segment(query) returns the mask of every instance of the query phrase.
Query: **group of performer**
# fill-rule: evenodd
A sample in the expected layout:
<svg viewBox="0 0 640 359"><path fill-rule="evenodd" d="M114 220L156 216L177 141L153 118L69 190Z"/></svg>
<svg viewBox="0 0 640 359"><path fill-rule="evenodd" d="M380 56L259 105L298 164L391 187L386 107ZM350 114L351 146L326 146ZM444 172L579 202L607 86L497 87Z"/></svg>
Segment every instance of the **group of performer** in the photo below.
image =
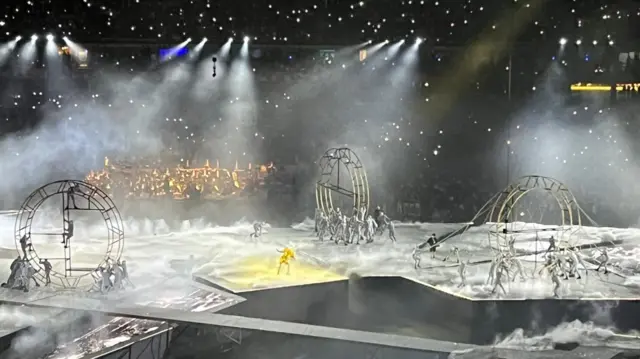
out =
<svg viewBox="0 0 640 359"><path fill-rule="evenodd" d="M372 215L367 213L367 209L364 207L354 209L351 217L341 211L340 208L332 209L326 214L320 210L317 213L315 221L315 231L319 240L322 241L328 236L330 241L340 244L348 245L353 243L358 244L361 242L372 243L376 235L382 235L387 230L390 241L396 243L395 226L391 220L378 206Z"/></svg>
<svg viewBox="0 0 640 359"><path fill-rule="evenodd" d="M98 291L104 294L113 291L123 290L127 286L135 287L129 278L129 274L126 260L119 260L113 261L112 259L108 259L105 265L98 268L94 274L95 283L92 289L94 291Z"/></svg>
<svg viewBox="0 0 640 359"><path fill-rule="evenodd" d="M34 276L40 270L36 270L31 264L29 260L25 257L18 256L10 265L10 275L6 282L1 284L2 288L21 290L25 292L30 292L32 282L38 288L40 285ZM46 258L40 262L43 266L45 274L45 285L49 285L51 283L50 278L50 274L52 267L50 263Z"/></svg>
<svg viewBox="0 0 640 359"><path fill-rule="evenodd" d="M544 254L545 262L541 269L534 274L541 275L546 272L553 284L553 293L555 297L560 297L562 284L561 279L568 280L571 278L581 279L580 269L584 270L586 276L588 269L579 251L574 248L566 248L557 246L553 235L548 239L549 245ZM500 293L507 294L502 282L511 280L515 281L519 276L522 280L526 280L522 264L519 259L514 246L515 240L515 236L511 236L508 242L507 251L501 251L492 261L487 282L488 284L493 285L492 294ZM609 259L608 253L606 248L600 248L600 256L596 259L600 265L594 270L599 271L603 269L605 274L609 273L608 269Z"/></svg>

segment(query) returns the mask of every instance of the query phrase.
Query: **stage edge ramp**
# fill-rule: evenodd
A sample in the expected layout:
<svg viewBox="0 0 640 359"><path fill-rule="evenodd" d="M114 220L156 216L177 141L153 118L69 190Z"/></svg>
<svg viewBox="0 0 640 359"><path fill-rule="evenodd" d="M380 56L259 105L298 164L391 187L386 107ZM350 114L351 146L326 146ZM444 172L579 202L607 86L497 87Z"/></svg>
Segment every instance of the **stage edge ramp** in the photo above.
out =
<svg viewBox="0 0 640 359"><path fill-rule="evenodd" d="M85 298L65 298L53 297L26 303L14 302L4 303L18 305L22 304L30 306L68 309L100 313L108 315L154 320L183 324L205 325L254 331L271 332L296 336L303 336L381 346L419 351L450 353L454 351L471 349L477 346L471 345L405 336L367 332L344 329L316 326L305 324L293 323L202 312L196 313L162 308L146 307L131 307L121 306L113 302L103 301L99 306L95 300L85 300Z"/></svg>

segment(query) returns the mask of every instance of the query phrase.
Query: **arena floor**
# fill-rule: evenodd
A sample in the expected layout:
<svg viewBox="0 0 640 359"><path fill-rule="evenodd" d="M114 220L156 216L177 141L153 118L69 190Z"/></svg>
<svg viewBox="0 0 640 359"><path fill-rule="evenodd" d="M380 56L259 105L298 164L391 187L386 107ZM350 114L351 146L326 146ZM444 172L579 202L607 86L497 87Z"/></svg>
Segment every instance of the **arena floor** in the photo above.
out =
<svg viewBox="0 0 640 359"><path fill-rule="evenodd" d="M243 221L228 227L210 226L205 221L184 222L182 228L172 231L162 222L130 220L126 222L126 243L123 258L127 260L132 281L136 286L135 292L118 299L137 306L177 306L190 312L208 307L204 297L217 298L210 303L229 302L218 294L201 294L190 282L191 275L200 275L238 292L261 288L328 281L346 278L351 273L362 275L400 275L435 286L442 290L478 300L495 297L490 294L492 287L486 285L488 264L469 265L466 286L459 287L460 280L455 261L443 261L453 246L458 247L463 260L473 262L491 259L491 249L487 239L487 228L474 228L461 237L452 239L441 245L434 260L424 254L421 269L414 269L411 254L414 247L432 233L443 235L459 228L462 224L397 224L397 243L393 243L384 236L376 239L375 243L345 246L326 241L319 242L313 234L313 223L308 221L286 228L267 228L259 240L251 240L252 224ZM580 280L571 279L564 282L561 293L564 298L634 298L640 296L639 277L635 275L638 262L636 253L640 239L640 229L594 228L584 227L578 242L593 243L618 241L622 243L609 251L613 268L609 275L591 270ZM77 223L74 258L83 265L91 265L102 258L100 239L104 232L103 223ZM544 298L553 296L552 283L547 277L537 277L507 284L507 298ZM8 267L16 255L13 232L13 217L0 217L0 276L8 276ZM291 263L290 274L277 274L279 250L286 246L295 249L297 259ZM27 320L22 320L24 312L1 311L3 322L11 323L12 328L30 325L38 320L32 312ZM43 240L34 243L42 257L49 255L54 256L61 250L58 240ZM516 239L516 250L532 251L537 244L531 240L531 234L522 234ZM528 273L541 266L542 259L530 256L522 258ZM116 332L111 342L103 341L97 350L110 343L119 343L131 337ZM581 252L584 257L597 257L597 249L588 249ZM55 289L40 287L37 291L51 294ZM123 318L113 318L117 322Z"/></svg>

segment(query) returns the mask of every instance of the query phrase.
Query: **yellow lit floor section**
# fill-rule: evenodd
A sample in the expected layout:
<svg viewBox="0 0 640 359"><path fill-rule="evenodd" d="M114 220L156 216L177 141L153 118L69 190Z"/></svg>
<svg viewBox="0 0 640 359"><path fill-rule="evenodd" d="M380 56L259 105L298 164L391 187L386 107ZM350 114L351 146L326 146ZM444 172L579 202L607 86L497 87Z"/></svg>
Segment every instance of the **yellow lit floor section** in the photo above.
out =
<svg viewBox="0 0 640 359"><path fill-rule="evenodd" d="M231 273L226 273L223 278L217 278L225 287L234 291L239 291L264 288L317 283L340 280L346 278L324 268L295 260L291 261L289 274L287 274L287 268L283 264L280 274L277 274L278 268L278 258L248 257L241 260L236 263Z"/></svg>

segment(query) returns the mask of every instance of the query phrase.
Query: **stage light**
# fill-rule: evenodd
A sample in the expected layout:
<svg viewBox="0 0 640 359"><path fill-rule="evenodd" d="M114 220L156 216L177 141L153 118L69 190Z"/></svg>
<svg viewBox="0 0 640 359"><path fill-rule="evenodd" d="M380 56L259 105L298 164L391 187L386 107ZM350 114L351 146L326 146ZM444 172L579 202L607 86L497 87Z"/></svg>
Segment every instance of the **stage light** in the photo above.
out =
<svg viewBox="0 0 640 359"><path fill-rule="evenodd" d="M231 37L229 37L228 40L229 43L233 42L233 38Z"/></svg>
<svg viewBox="0 0 640 359"><path fill-rule="evenodd" d="M48 34L46 37L47 41L52 41L54 40L54 36L52 34Z"/></svg>
<svg viewBox="0 0 640 359"><path fill-rule="evenodd" d="M22 38L22 36L17 36L15 39L16 42L21 40Z"/></svg>
<svg viewBox="0 0 640 359"><path fill-rule="evenodd" d="M36 41L38 38L38 36L36 35L32 35L31 40L32 41Z"/></svg>
<svg viewBox="0 0 640 359"><path fill-rule="evenodd" d="M417 38L416 40L416 44L418 44L418 45L422 43L423 41L423 39L421 38Z"/></svg>
<svg viewBox="0 0 640 359"><path fill-rule="evenodd" d="M189 38L185 41L190 42L193 40L190 38Z"/></svg>
<svg viewBox="0 0 640 359"><path fill-rule="evenodd" d="M250 40L251 39L247 36L245 36L243 40L245 43L249 42Z"/></svg>
<svg viewBox="0 0 640 359"><path fill-rule="evenodd" d="M388 44L390 42L387 38L384 42L386 44Z"/></svg>
<svg viewBox="0 0 640 359"><path fill-rule="evenodd" d="M567 41L567 39L566 38L562 38L559 40L559 44L562 45L566 45Z"/></svg>
<svg viewBox="0 0 640 359"><path fill-rule="evenodd" d="M578 46L582 44L582 40L578 39L576 42L576 46L577 44Z"/></svg>
<svg viewBox="0 0 640 359"><path fill-rule="evenodd" d="M609 43L610 46L612 46L616 43L612 40L610 40Z"/></svg>

